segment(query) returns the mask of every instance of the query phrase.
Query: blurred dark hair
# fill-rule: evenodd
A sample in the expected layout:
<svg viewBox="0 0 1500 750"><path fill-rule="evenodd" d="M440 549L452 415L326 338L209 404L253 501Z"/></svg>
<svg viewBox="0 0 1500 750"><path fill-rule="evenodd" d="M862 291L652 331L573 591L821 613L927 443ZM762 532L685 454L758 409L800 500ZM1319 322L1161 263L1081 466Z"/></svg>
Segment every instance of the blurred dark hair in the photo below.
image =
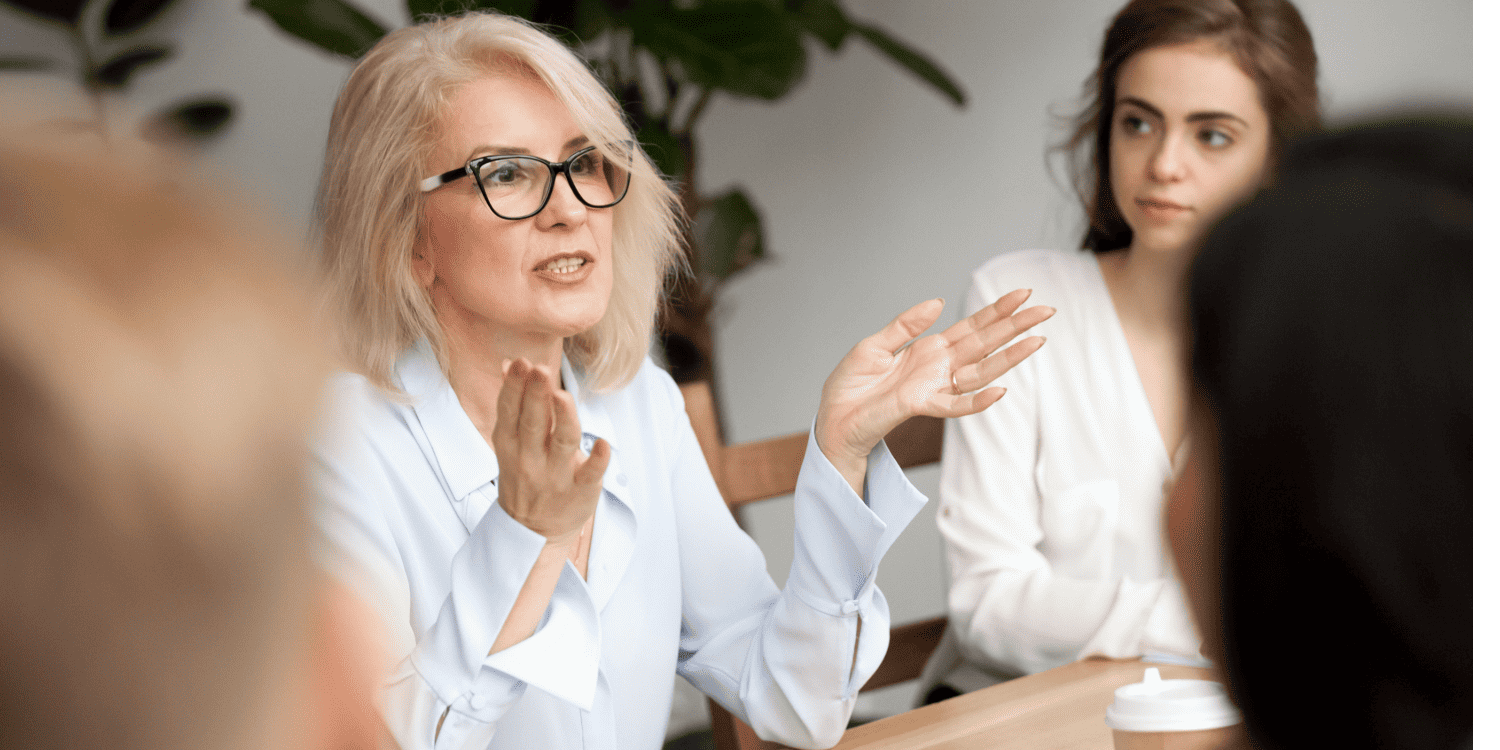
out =
<svg viewBox="0 0 1500 750"><path fill-rule="evenodd" d="M1085 84L1086 107L1072 120L1071 135L1059 149L1068 155L1072 181L1090 223L1080 246L1098 252L1128 247L1132 240L1132 231L1121 215L1110 187L1109 161L1111 126L1118 73L1130 57L1148 49L1208 39L1219 42L1256 84L1271 126L1272 159L1276 158L1291 139L1318 127L1321 121L1317 84L1317 58L1312 38L1296 7L1286 0L1132 0L1117 14L1105 34L1098 66Z"/></svg>
<svg viewBox="0 0 1500 750"><path fill-rule="evenodd" d="M1217 422L1222 512L1222 611L1226 674L1257 747L1448 748L1467 741L1472 725L1472 127L1467 120L1428 118L1359 127L1312 138L1289 149L1277 185L1222 222L1209 236L1191 274L1192 369L1201 396Z"/></svg>

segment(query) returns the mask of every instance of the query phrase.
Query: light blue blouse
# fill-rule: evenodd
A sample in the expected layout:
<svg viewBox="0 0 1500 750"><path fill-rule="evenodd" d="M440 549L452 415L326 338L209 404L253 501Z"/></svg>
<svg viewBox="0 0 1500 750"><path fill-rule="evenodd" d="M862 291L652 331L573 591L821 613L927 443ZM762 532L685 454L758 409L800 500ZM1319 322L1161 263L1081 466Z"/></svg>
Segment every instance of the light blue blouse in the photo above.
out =
<svg viewBox="0 0 1500 750"><path fill-rule="evenodd" d="M761 737L799 747L826 747L838 741L853 709L855 693L881 662L888 644L890 612L874 578L879 560L927 499L909 483L882 443L871 456L863 503L810 439L795 496L794 558L786 588L778 591L753 540L737 527L722 500L689 423L680 392L665 372L648 362L626 387L608 394L581 390L579 375L564 361L563 386L574 395L586 445L607 439L613 452L596 513L587 581L568 562L536 634L492 656L488 652L544 540L513 519L497 504L498 459L466 415L428 348L416 347L397 365L398 384L410 398L393 401L358 375L339 375L331 386L331 408L340 426L316 446L321 527L326 535L328 564L383 611L397 657L382 697L388 724L404 748L609 748L658 750L664 741L675 671L753 727Z"/></svg>

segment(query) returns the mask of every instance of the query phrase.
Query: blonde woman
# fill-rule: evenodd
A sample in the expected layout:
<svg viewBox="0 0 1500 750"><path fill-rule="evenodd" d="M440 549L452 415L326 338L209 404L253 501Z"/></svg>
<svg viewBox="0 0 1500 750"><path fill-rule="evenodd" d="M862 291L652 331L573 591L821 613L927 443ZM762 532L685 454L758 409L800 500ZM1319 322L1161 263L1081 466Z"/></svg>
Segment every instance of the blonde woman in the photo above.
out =
<svg viewBox="0 0 1500 750"><path fill-rule="evenodd" d="M754 542L736 527L719 497L672 380L646 357L664 279L681 254L675 196L635 144L613 98L566 47L521 20L476 12L394 32L359 61L335 107L319 204L328 281L348 320L347 354L357 371L337 381L334 399L352 415L353 440L324 450L325 526L339 555L393 589L381 598L401 656L382 698L388 722L405 747L661 747L676 671L768 738L801 747L830 746L842 735L858 689L885 655L889 612L873 578L882 554L926 500L909 484L880 442L887 431L913 414L956 416L986 408L1002 395L986 384L1042 344L1031 337L990 358L993 351L1051 313L1043 307L1016 312L1027 293L1017 291L940 334L910 342L937 318L941 301L921 303L854 348L827 381L796 493L796 556L785 591L776 589Z"/></svg>

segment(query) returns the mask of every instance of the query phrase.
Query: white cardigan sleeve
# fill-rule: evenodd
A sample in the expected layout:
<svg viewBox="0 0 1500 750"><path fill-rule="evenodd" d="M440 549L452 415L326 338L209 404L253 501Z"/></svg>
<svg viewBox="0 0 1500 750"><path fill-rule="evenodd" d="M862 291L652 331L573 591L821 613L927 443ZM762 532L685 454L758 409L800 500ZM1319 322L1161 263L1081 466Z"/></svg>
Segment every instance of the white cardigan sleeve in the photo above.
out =
<svg viewBox="0 0 1500 750"><path fill-rule="evenodd" d="M1043 497L1036 471L1044 450L1069 450L1069 446L1044 444L1040 420L1089 420L1085 404L1066 405L1072 412L1043 414L1040 392L1059 384L1039 381L1039 363L1056 353L1044 349L1005 375L1006 397L985 412L948 421L945 434L937 525L945 540L951 576L949 603L951 626L964 654L1001 672L1023 674L1041 671L1092 654L1126 658L1152 649L1195 654L1198 644L1178 582L1173 578L1135 579L1108 575L1109 562L1099 562L1100 576L1071 574L1059 570L1049 548L1086 527L1112 529L1118 502L1116 483L1107 480L1071 488L1061 497ZM977 275L966 302L969 315L1006 290L992 287L995 281ZM1038 297L1031 302L1057 306L1059 320L1069 314L1065 300ZM1016 278L1016 286L1030 286L1040 280ZM1056 371L1085 363L1058 362Z"/></svg>
<svg viewBox="0 0 1500 750"><path fill-rule="evenodd" d="M810 439L794 495L794 556L786 587L779 592L768 575L760 548L735 524L721 498L676 394L675 450L679 458L674 476L682 566L683 608L678 672L710 697L749 723L762 738L804 748L829 747L839 740L853 711L855 694L881 663L889 640L889 609L875 582L876 567L890 545L925 503L881 442L870 458L864 503Z"/></svg>

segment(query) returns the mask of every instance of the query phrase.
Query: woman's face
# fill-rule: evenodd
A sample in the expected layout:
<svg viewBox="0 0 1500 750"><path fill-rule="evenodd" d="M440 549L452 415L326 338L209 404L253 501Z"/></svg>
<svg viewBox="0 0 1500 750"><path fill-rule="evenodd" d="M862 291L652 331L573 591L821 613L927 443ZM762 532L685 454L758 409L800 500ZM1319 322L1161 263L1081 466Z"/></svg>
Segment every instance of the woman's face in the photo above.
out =
<svg viewBox="0 0 1500 750"><path fill-rule="evenodd" d="M1175 251L1190 245L1227 211L1250 196L1263 180L1270 148L1270 125L1253 80L1243 72L1232 57L1211 41L1152 48L1134 55L1121 67L1117 77L1115 107L1110 136L1110 184L1120 212L1133 231L1132 249Z"/></svg>
<svg viewBox="0 0 1500 750"><path fill-rule="evenodd" d="M545 207L534 216L519 221L501 218L491 211L472 177L466 176L426 194L413 267L417 279L429 290L440 321L449 332L459 329L546 344L587 330L602 318L612 289L612 209L594 209L582 204L560 174ZM515 75L497 74L470 82L456 91L439 123L441 131L423 176L445 173L481 156L504 154L532 155L559 163L589 144L567 110L541 82Z"/></svg>

